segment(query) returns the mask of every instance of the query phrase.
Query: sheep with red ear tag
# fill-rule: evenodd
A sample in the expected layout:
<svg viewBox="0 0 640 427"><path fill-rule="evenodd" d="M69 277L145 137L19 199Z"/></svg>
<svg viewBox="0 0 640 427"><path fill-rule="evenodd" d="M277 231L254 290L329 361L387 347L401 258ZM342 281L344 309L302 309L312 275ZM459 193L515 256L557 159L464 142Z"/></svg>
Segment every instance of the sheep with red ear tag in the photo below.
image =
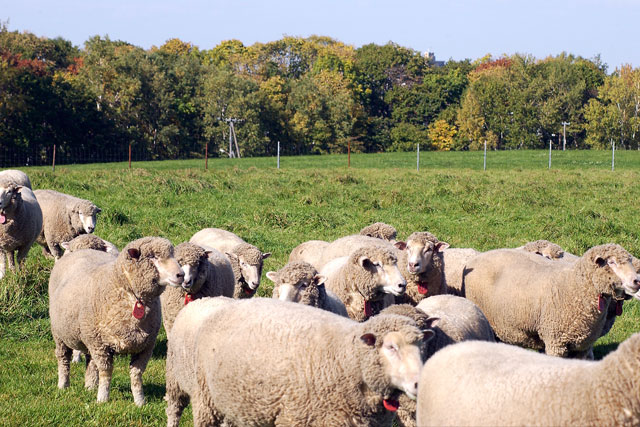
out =
<svg viewBox="0 0 640 427"><path fill-rule="evenodd" d="M219 298L210 298L192 302L178 314L168 341L166 372L168 426L177 426L182 412L189 401L193 404L194 425L219 425L225 423L232 425L363 425L390 426L397 410L399 395L406 394L415 399L422 362L421 349L426 334L413 319L395 314L381 314L361 323L314 307L272 299L231 300Z"/></svg>
<svg viewBox="0 0 640 427"><path fill-rule="evenodd" d="M87 366L85 374L85 388L98 388L97 402L107 401L109 396L114 354L131 354L130 370L131 388L136 405L143 405L145 401L142 386L142 375L150 358L161 323L160 295L167 286L181 286L185 274L174 257L173 246L168 240L157 237L145 237L129 243L117 257L101 251L87 249L72 252L60 258L53 267L49 282L49 311L53 338L56 346L55 353L58 360L58 388L69 387L69 367L72 350L79 350L87 356Z"/></svg>

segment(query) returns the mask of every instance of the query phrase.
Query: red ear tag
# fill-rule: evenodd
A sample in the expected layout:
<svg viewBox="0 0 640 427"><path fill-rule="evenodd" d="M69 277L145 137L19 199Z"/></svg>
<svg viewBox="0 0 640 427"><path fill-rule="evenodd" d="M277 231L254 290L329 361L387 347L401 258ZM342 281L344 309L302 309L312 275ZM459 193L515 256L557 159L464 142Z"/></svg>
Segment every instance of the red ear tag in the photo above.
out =
<svg viewBox="0 0 640 427"><path fill-rule="evenodd" d="M425 295L428 293L428 289L426 285L426 282L418 282L417 285L419 294Z"/></svg>
<svg viewBox="0 0 640 427"><path fill-rule="evenodd" d="M605 308L606 301L601 294L600 296L599 294L598 301L598 308L600 312L603 312Z"/></svg>
<svg viewBox="0 0 640 427"><path fill-rule="evenodd" d="M622 300L618 300L616 303L616 316L618 316L622 315L623 311L623 302Z"/></svg>
<svg viewBox="0 0 640 427"><path fill-rule="evenodd" d="M394 412L398 410L399 406L399 401L394 399L383 399L383 404L385 408L386 409L391 412Z"/></svg>
<svg viewBox="0 0 640 427"><path fill-rule="evenodd" d="M250 294L251 296L253 292L252 290L247 288L243 288L245 294L250 296Z"/></svg>
<svg viewBox="0 0 640 427"><path fill-rule="evenodd" d="M132 313L133 317L139 320L143 318L145 314L145 308L143 304L139 301L136 301L134 308Z"/></svg>
<svg viewBox="0 0 640 427"><path fill-rule="evenodd" d="M0 224L5 224L6 222L6 216L4 215L0 215Z"/></svg>
<svg viewBox="0 0 640 427"><path fill-rule="evenodd" d="M364 306L364 314L367 318L371 316L372 314L372 309L370 301L365 301Z"/></svg>
<svg viewBox="0 0 640 427"><path fill-rule="evenodd" d="M190 293L187 293L185 294L184 305L186 305L191 302L195 300L194 299Z"/></svg>

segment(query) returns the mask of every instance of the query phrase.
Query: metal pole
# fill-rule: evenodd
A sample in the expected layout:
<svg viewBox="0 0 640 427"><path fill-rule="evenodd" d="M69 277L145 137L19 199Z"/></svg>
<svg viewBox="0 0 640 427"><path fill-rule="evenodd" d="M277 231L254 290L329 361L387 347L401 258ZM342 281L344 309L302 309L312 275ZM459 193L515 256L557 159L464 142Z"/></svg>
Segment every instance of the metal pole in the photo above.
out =
<svg viewBox="0 0 640 427"><path fill-rule="evenodd" d="M280 169L280 141L278 141L277 144L277 169Z"/></svg>
<svg viewBox="0 0 640 427"><path fill-rule="evenodd" d="M487 148L487 143L485 139L484 146L484 153L483 170L487 171L486 170L486 166Z"/></svg>
<svg viewBox="0 0 640 427"><path fill-rule="evenodd" d="M348 167L350 167L350 138L348 141Z"/></svg>
<svg viewBox="0 0 640 427"><path fill-rule="evenodd" d="M130 142L128 149L128 161L129 169L131 169L131 144Z"/></svg>
<svg viewBox="0 0 640 427"><path fill-rule="evenodd" d="M209 142L205 143L205 170L208 170L208 143Z"/></svg>
<svg viewBox="0 0 640 427"><path fill-rule="evenodd" d="M563 125L563 151L565 151L566 143L566 126L571 124L569 123L571 122L564 122L564 120L561 124Z"/></svg>
<svg viewBox="0 0 640 427"><path fill-rule="evenodd" d="M231 126L232 126L231 122L229 122L229 151L228 151L230 159L231 158L235 157L234 156L232 145L232 130Z"/></svg>
<svg viewBox="0 0 640 427"><path fill-rule="evenodd" d="M420 163L420 153L419 144L417 144L417 171L419 171Z"/></svg>
<svg viewBox="0 0 640 427"><path fill-rule="evenodd" d="M550 138L549 143L549 156L548 167L550 170L551 166L551 155L552 145L552 141Z"/></svg>
<svg viewBox="0 0 640 427"><path fill-rule="evenodd" d="M615 155L615 143L612 138L611 142L612 144L612 169L610 170L614 171Z"/></svg>
<svg viewBox="0 0 640 427"><path fill-rule="evenodd" d="M56 150L56 146L54 143L53 148L53 155L52 168L52 172L55 172L55 168Z"/></svg>

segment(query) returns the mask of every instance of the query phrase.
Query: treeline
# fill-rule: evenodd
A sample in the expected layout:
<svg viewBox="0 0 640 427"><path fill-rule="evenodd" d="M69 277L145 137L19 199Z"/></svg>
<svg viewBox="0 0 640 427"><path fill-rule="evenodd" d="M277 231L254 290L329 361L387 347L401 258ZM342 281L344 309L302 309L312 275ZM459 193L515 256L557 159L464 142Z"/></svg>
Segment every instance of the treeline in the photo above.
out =
<svg viewBox="0 0 640 427"><path fill-rule="evenodd" d="M608 75L599 58L587 59L566 54L540 60L527 55L448 62L438 67L430 57L390 42L383 46L369 44L357 49L329 37L286 37L273 42L245 46L237 40L226 41L207 51L175 38L148 50L98 35L86 41L81 50L62 38L50 39L10 30L0 23L0 147L24 156L48 157L54 143L61 154L75 152L122 152L130 144L149 158L179 158L201 156L207 143L210 156L227 156L229 132L228 119L236 119L235 131L242 156L274 155L279 140L282 154L339 153L348 150L368 152L413 150L418 142L423 150L478 150L485 142L494 149L547 147L550 139L557 145L565 122L568 147L607 148L613 140L619 148L639 148L640 70L625 66Z"/></svg>

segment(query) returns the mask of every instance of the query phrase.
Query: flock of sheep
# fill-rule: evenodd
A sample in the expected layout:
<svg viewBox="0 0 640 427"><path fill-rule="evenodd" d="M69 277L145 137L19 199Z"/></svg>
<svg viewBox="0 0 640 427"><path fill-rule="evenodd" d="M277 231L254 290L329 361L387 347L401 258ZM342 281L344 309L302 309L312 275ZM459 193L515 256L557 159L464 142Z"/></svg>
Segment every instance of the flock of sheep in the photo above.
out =
<svg viewBox="0 0 640 427"><path fill-rule="evenodd" d="M30 180L22 171L0 171L0 276L21 265L34 241L56 260L49 279L50 320L58 366L58 388L68 387L70 362L86 358L85 387L97 390L97 401L108 401L114 354L131 354L130 377L134 403L144 405L142 378L162 323L167 332L166 393L168 426L177 426L184 408L191 402L195 425L391 425L394 421L400 425L640 425L640 333L632 336L601 361L575 359L593 359L593 342L608 332L627 299L640 297L639 262L617 244L595 246L578 257L543 239L517 248L479 252L470 248L452 248L429 232L415 232L400 242L393 227L379 222L332 242L309 240L294 248L285 267L265 274L274 284L272 298L253 298L260 284L264 259L270 256L229 231L209 227L194 234L190 241L175 245L160 237L145 237L129 243L121 250L92 234L100 209L89 201L50 190L31 190Z"/></svg>

